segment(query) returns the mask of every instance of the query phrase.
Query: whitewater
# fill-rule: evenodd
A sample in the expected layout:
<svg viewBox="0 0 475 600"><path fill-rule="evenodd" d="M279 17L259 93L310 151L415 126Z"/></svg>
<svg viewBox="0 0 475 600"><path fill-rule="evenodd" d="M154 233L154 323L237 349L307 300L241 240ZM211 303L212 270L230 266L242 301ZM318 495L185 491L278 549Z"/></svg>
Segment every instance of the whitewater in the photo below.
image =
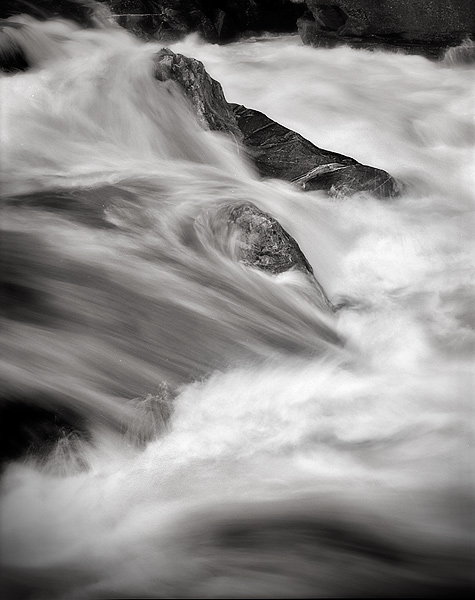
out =
<svg viewBox="0 0 475 600"><path fill-rule="evenodd" d="M304 47L297 36L257 37L222 46L208 44L193 35L168 47L203 62L209 74L221 83L227 100L259 110L318 145L387 171L404 185L400 197L383 201L368 194L331 198L321 191L305 192L283 181L260 179L242 149L225 134L203 130L176 85L153 78L153 56L164 44L142 42L116 26L85 30L65 21L17 18L26 28L12 30L34 68L26 72L1 76L1 250L3 301L0 369L2 401L74 410L88 435L64 437L46 458L32 455L10 463L2 474L0 520L3 591L9 598L76 600L93 598L416 597L468 596L473 588L474 544L474 278L475 90L473 65L458 62L455 51L438 63L420 57L345 48L323 49ZM273 216L295 238L336 310L331 310L300 271L275 276L239 262L237 237L230 227L226 210L247 201Z"/></svg>

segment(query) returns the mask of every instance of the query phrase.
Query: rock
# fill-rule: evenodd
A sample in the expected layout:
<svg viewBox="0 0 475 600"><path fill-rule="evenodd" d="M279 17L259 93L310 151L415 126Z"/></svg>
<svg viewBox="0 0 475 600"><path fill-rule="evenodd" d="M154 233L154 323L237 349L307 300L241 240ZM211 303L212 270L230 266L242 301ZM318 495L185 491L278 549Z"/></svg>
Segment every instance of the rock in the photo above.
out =
<svg viewBox="0 0 475 600"><path fill-rule="evenodd" d="M73 410L63 406L47 398L25 398L12 394L7 398L1 397L0 402L0 469L10 462L31 457L40 462L46 462L59 453L64 465L75 471L84 469L85 465L78 453L82 443L88 443L91 438L85 419Z"/></svg>
<svg viewBox="0 0 475 600"><path fill-rule="evenodd" d="M274 274L278 274L294 268L303 272L312 283L319 296L328 307L333 307L313 275L312 268L301 251L297 243L280 225L272 216L263 212L251 203L247 203L225 208L226 213L223 218L237 230L240 243L238 257L245 264ZM174 81L179 85L190 102L202 127L207 130L217 130L232 134L237 140L242 141L243 137L233 110L233 105L227 103L219 83L210 77L200 61L177 54L167 49L162 49L155 57L155 76L160 81Z"/></svg>
<svg viewBox="0 0 475 600"><path fill-rule="evenodd" d="M217 81L210 77L200 61L173 52L166 48L155 54L155 77L160 81L174 80L181 88L192 106L201 126L206 130L222 131L233 135L237 141L242 141L242 136L231 107L226 100L221 86Z"/></svg>
<svg viewBox="0 0 475 600"><path fill-rule="evenodd" d="M310 11L298 20L298 28L303 42L317 46L331 47L344 43L353 47L376 48L423 55L429 58L439 58L449 46L459 45L469 35L475 33L475 12L472 0L420 0L416 3L412 0L390 0L383 2L376 0L305 0Z"/></svg>
<svg viewBox="0 0 475 600"><path fill-rule="evenodd" d="M318 148L300 135L273 121L261 112L239 105L227 103L220 84L209 76L201 62L175 53L168 49L163 49L155 55L155 77L161 81L174 81L180 86L191 105L202 127L207 130L214 130L232 134L237 141L242 143L259 172L262 176L282 179L297 184L305 190L323 189L334 195L345 195L363 191L372 193L381 198L393 196L399 192L399 184L385 171L361 164L349 157Z"/></svg>
<svg viewBox="0 0 475 600"><path fill-rule="evenodd" d="M203 11L200 0L99 0L107 5L119 25L148 40L156 38L167 41L173 41L179 39L192 32L197 32L206 40L214 42L218 39L214 25Z"/></svg>
<svg viewBox="0 0 475 600"><path fill-rule="evenodd" d="M244 263L278 275L294 267L306 274L313 274L313 270L300 249L297 243L280 225L273 217L259 209L251 203L246 203L231 208L229 212L229 220L240 228L240 242L239 259Z"/></svg>
<svg viewBox="0 0 475 600"><path fill-rule="evenodd" d="M297 30L296 21L305 11L305 5L287 0L117 0L100 0L109 6L120 25L147 39L174 40L196 31L205 39L213 43L232 40L242 33L252 31L288 32Z"/></svg>
<svg viewBox="0 0 475 600"><path fill-rule="evenodd" d="M245 203L229 208L228 222L238 228L239 243L238 258L245 264L276 275L287 271L291 269L295 269L304 273L312 284L320 298L329 308L334 309L314 275L313 270L294 238L270 215L260 210L253 203Z"/></svg>
<svg viewBox="0 0 475 600"><path fill-rule="evenodd" d="M382 198L394 196L399 192L399 184L385 171L361 164L349 157L318 148L300 135L275 122L261 112L233 103L233 110L239 127L243 135L243 143L256 167L263 177L279 178L299 185L306 190L324 189L333 195L345 195L365 191Z"/></svg>

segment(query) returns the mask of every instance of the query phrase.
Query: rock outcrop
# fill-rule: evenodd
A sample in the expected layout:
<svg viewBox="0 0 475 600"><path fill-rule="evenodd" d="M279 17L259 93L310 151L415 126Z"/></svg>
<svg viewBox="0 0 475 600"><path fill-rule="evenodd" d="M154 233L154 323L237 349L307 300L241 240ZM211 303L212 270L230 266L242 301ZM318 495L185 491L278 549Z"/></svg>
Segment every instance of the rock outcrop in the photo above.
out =
<svg viewBox="0 0 475 600"><path fill-rule="evenodd" d="M174 40L196 31L206 40L212 42L224 42L235 38L245 32L259 32L263 31L278 32L297 31L296 20L305 12L305 5L288 0L115 0L99 0L107 4L120 25L143 37L165 40Z"/></svg>
<svg viewBox="0 0 475 600"><path fill-rule="evenodd" d="M192 107L202 128L206 130L222 131L233 135L238 142L242 141L242 135L231 107L226 100L221 85L208 75L202 63L196 59L177 54L165 48L155 55L155 77L160 81L172 80L178 84Z"/></svg>
<svg viewBox="0 0 475 600"><path fill-rule="evenodd" d="M155 77L161 81L173 80L178 84L189 101L203 129L220 131L232 134L237 141L242 143L251 160L263 177L282 179L296 184L305 190L322 189L333 195L347 195L366 191L382 198L392 197L399 192L399 184L385 171L361 164L349 157L319 148L300 135L275 122L261 112L235 104L228 104L220 84L209 76L201 62L175 53L168 49L163 49L155 56Z"/></svg>
<svg viewBox="0 0 475 600"><path fill-rule="evenodd" d="M282 179L298 184L305 190L323 189L333 195L347 195L359 192L369 192L380 198L386 198L399 194L399 184L385 171L361 164L349 157L318 148L299 134L275 122L261 112L240 105L232 104L237 123L244 137L243 143L256 167L262 176Z"/></svg>
<svg viewBox="0 0 475 600"><path fill-rule="evenodd" d="M475 34L475 8L472 0L390 0L382 2L378 0L306 0L309 12L298 20L299 32L304 42L315 46L331 47L341 44L347 44L353 47L376 48L424 55L430 58L439 58L448 47L460 44L467 36Z"/></svg>

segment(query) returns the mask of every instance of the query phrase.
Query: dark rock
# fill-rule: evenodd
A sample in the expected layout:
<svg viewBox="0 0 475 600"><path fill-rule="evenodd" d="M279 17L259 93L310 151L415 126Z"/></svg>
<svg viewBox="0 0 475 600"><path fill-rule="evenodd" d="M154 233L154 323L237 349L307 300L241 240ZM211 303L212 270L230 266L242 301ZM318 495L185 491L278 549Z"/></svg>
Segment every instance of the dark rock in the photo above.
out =
<svg viewBox="0 0 475 600"><path fill-rule="evenodd" d="M75 454L76 448L81 440L88 442L90 437L84 418L70 409L55 403L44 397L26 398L13 395L0 402L0 465L4 465L10 462L29 457L41 462L46 462L53 452L59 450L65 456ZM76 467L80 466L76 458Z"/></svg>
<svg viewBox="0 0 475 600"><path fill-rule="evenodd" d="M242 142L252 161L262 176L283 179L300 185L304 190L323 189L334 195L345 195L363 191L372 193L381 198L397 195L399 188L397 182L384 171L360 164L355 160L346 156L318 148L300 135L280 125L258 111L234 104L228 104L219 83L210 77L200 61L177 54L168 49L163 49L155 55L155 77L160 81L173 81L178 84L189 101L203 129L220 131L232 134L237 141Z"/></svg>
<svg viewBox="0 0 475 600"><path fill-rule="evenodd" d="M333 195L345 195L365 191L382 198L394 196L399 192L399 184L385 171L361 164L349 157L318 148L300 135L273 121L261 112L240 105L232 104L239 128L244 136L243 143L256 167L262 176L283 179L300 185L306 190L324 189Z"/></svg>
<svg viewBox="0 0 475 600"><path fill-rule="evenodd" d="M215 28L212 22L203 11L200 0L99 0L106 4L119 25L146 39L156 38L169 41L178 39L192 32L197 32L208 41L216 42L218 38Z"/></svg>
<svg viewBox="0 0 475 600"><path fill-rule="evenodd" d="M418 2L411 0L390 0L383 2L376 0L305 0L310 10L298 22L298 29L303 41L316 46L333 47L342 43L357 48L373 48L404 52L411 54L421 54L429 58L439 58L448 47L458 45L469 35L475 33L475 12L472 0L422 0Z"/></svg>
<svg viewBox="0 0 475 600"><path fill-rule="evenodd" d="M245 264L273 274L279 274L294 268L304 273L312 284L320 297L328 307L333 308L320 285L315 278L312 267L308 262L295 239L270 215L260 210L253 203L246 203L229 208L229 222L237 228L239 241L238 258Z"/></svg>
<svg viewBox="0 0 475 600"><path fill-rule="evenodd" d="M206 40L212 42L229 41L246 32L286 32L297 31L296 21L303 13L305 5L286 0L118 0L100 0L109 6L118 23L142 37L166 40L174 40L196 31Z"/></svg>
<svg viewBox="0 0 475 600"><path fill-rule="evenodd" d="M280 225L273 217L259 209L251 203L246 203L230 208L229 217L230 221L238 226L240 231L240 240L239 259L244 263L278 275L294 267L307 274L313 274L312 268L301 251L297 243Z"/></svg>
<svg viewBox="0 0 475 600"><path fill-rule="evenodd" d="M155 55L155 77L160 81L172 80L179 85L192 106L200 124L204 129L209 130L221 131L232 134L238 142L242 140L242 135L235 118L231 107L226 100L220 84L208 75L202 63L198 60L175 53L168 49L163 49Z"/></svg>
<svg viewBox="0 0 475 600"><path fill-rule="evenodd" d="M238 259L248 265L276 274L295 268L305 273L326 305L332 306L314 276L312 269L296 242L280 225L273 217L263 212L251 203L246 203L226 209L225 219L237 229L239 240ZM241 141L246 131L241 132L232 107L236 106L227 103L219 83L209 76L200 61L176 54L168 49L162 49L155 57L155 77L160 81L173 81L179 85L196 113L199 122L204 129L221 131L232 134L237 139Z"/></svg>

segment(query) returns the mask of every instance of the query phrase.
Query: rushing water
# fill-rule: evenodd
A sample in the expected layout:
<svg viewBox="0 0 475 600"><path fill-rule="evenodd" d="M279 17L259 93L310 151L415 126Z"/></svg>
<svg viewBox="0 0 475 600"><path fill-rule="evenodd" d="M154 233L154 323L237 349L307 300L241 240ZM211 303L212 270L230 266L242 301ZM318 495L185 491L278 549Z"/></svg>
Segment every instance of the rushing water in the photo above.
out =
<svg viewBox="0 0 475 600"><path fill-rule="evenodd" d="M35 69L1 78L2 276L8 295L2 315L2 397L43 405L71 407L84 418L92 439L73 443L62 440L46 462L31 458L10 465L3 474L1 519L4 590L21 598L192 597L439 596L468 593L473 562L473 350L475 344L473 298L473 204L475 138L473 68L452 58L438 64L419 57L341 49L304 48L297 37L264 38L222 46L206 45L193 36L171 48L203 61L209 73L221 82L227 99L262 111L321 146L386 170L406 184L401 198L384 202L365 195L332 199L319 192L304 193L280 181L261 181L226 136L201 130L176 88L152 78L153 56L161 44L144 44L117 29L81 30L61 21L30 22L30 29L16 30ZM295 237L332 302L343 307L333 315L297 272L275 276L241 265L222 209L247 200L273 215Z"/></svg>

